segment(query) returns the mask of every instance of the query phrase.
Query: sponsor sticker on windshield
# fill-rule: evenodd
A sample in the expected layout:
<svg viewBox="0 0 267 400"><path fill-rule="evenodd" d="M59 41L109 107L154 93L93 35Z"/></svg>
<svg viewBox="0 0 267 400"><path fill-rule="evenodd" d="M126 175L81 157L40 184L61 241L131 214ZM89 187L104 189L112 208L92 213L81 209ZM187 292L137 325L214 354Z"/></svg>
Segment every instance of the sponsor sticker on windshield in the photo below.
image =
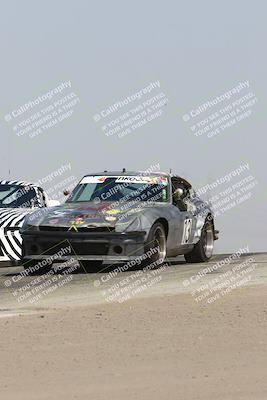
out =
<svg viewBox="0 0 267 400"><path fill-rule="evenodd" d="M101 183L105 182L106 178L108 177L106 176L88 176L84 177L81 181L80 184L93 183Z"/></svg>
<svg viewBox="0 0 267 400"><path fill-rule="evenodd" d="M152 184L156 184L167 185L168 183L167 177L161 176L87 176L82 179L81 184L92 183L103 183L108 179L115 179L115 183L131 183Z"/></svg>
<svg viewBox="0 0 267 400"><path fill-rule="evenodd" d="M160 184L167 185L168 182L166 177L161 177L163 176L158 177L152 176L118 176L115 182L118 183L135 183L154 184Z"/></svg>

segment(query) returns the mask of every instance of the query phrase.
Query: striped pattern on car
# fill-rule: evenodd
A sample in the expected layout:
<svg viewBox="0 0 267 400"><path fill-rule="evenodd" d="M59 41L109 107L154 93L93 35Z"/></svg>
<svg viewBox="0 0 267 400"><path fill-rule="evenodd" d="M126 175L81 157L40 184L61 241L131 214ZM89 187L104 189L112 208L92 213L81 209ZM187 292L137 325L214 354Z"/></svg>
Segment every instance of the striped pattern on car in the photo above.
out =
<svg viewBox="0 0 267 400"><path fill-rule="evenodd" d="M22 251L22 239L19 230L23 223L26 216L35 210L31 208L0 208L0 262L17 261L21 259ZM27 182L23 181L16 181L0 180L0 185L16 185L20 187L32 187L34 190L39 203L41 208L42 202L40 198L40 194L37 186L32 183Z"/></svg>
<svg viewBox="0 0 267 400"><path fill-rule="evenodd" d="M21 209L0 209L0 249L1 247L0 261L10 261L19 260L21 257L22 243L22 239L18 229L22 226L25 217L31 210L25 208L23 212Z"/></svg>

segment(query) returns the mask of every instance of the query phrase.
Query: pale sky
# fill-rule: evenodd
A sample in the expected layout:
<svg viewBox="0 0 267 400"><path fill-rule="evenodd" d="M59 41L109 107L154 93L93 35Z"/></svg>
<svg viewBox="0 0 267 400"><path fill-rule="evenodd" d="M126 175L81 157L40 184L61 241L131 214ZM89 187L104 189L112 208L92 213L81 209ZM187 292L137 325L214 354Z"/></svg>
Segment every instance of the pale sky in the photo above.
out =
<svg viewBox="0 0 267 400"><path fill-rule="evenodd" d="M213 183L246 163L250 168L205 195L209 198L252 174L257 183L251 191L251 197L217 217L217 227L220 231L220 239L216 244L216 252L232 252L246 245L253 251L265 251L266 225L266 113L266 62L265 39L267 34L266 17L267 7L264 1L245 2L240 0L232 1L140 1L70 1L2 0L0 29L1 45L1 87L0 108L1 150L1 179L38 180L56 171L63 165L70 163L71 169L43 186L47 189L72 175L79 179L87 173L109 169L144 170L159 163L162 171L170 170L187 178L197 188ZM246 80L250 85L232 99L253 92L257 101L248 117L211 138L206 135L195 136L190 125L198 119L191 117L189 123L182 118L200 105L225 93ZM25 134L18 136L13 128L15 122L22 121L51 104L49 100L18 117L7 123L4 117L28 102L69 81L71 85L58 98L73 92L78 100L74 106L72 115L33 138ZM95 122L93 116L156 82L160 83L141 99L132 100L109 118L102 118L105 123L138 106L149 97L163 93L167 100L162 115L121 138L115 135L106 136L102 121ZM220 109L220 105L203 114L203 118ZM230 99L221 105L228 106Z"/></svg>

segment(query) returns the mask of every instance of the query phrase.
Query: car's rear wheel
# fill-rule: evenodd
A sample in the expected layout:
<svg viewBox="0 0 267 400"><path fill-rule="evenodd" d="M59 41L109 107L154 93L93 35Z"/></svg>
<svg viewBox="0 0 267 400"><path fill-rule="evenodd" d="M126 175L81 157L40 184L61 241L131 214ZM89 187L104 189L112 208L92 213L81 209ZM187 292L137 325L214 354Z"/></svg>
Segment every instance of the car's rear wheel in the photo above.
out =
<svg viewBox="0 0 267 400"><path fill-rule="evenodd" d="M186 261L189 263L207 262L212 256L213 255L214 241L214 230L212 222L206 220L206 221L202 229L202 231L200 239L191 252L184 255Z"/></svg>
<svg viewBox="0 0 267 400"><path fill-rule="evenodd" d="M163 262L166 257L166 235L165 230L161 223L157 222L152 226L148 236L145 248L145 256L150 256L145 259L143 264L146 266L155 263L155 267L163 263Z"/></svg>
<svg viewBox="0 0 267 400"><path fill-rule="evenodd" d="M100 260L90 261L92 260L81 260L79 261L80 267L79 272L81 273L96 272L100 270L103 262Z"/></svg>

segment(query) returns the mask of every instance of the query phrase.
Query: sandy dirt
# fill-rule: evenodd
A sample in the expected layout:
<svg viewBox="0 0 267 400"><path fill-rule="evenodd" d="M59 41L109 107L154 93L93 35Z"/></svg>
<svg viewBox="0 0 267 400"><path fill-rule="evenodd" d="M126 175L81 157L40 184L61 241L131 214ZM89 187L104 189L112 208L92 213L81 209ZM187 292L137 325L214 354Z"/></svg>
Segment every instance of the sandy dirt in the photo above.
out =
<svg viewBox="0 0 267 400"><path fill-rule="evenodd" d="M50 308L44 312L0 317L1 351L0 378L1 400L26 400L49 399L62 400L101 399L132 400L160 399L203 400L262 400L267 398L267 284L239 288L210 305L197 303L190 294L165 294L148 298L135 298L121 304L77 305L73 307Z"/></svg>

